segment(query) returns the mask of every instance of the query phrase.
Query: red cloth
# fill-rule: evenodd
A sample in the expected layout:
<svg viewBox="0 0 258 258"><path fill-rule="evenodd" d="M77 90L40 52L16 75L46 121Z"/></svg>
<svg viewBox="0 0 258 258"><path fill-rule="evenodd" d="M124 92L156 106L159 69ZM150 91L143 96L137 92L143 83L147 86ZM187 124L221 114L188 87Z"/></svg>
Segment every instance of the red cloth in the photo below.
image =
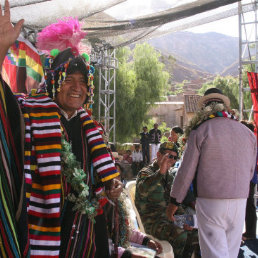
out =
<svg viewBox="0 0 258 258"><path fill-rule="evenodd" d="M256 126L256 134L257 136L258 120L258 73L252 72L247 72L248 79L250 88L251 90L251 94L253 105L254 118L254 122Z"/></svg>

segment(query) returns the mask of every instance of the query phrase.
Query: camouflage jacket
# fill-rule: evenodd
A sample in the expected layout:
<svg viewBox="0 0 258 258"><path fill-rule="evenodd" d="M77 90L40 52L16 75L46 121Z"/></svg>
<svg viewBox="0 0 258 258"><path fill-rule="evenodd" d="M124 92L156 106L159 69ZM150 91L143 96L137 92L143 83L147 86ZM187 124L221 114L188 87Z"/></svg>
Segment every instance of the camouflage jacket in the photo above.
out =
<svg viewBox="0 0 258 258"><path fill-rule="evenodd" d="M171 170L164 175L160 174L158 165L155 160L153 163L148 166L143 168L139 173L137 177L136 184L135 204L143 222L145 228L147 223L153 223L158 219L166 219L166 210L169 199L170 189L171 191L171 186L174 180L175 175L175 171Z"/></svg>
<svg viewBox="0 0 258 258"><path fill-rule="evenodd" d="M167 219L166 214L166 209L169 202L171 188L172 186L178 170L178 168L171 168L165 175L159 174L159 167L156 161L148 166L144 167L138 174L136 181L135 204L143 222L143 224L152 223L158 219ZM183 214L185 209L190 203L195 201L194 194L189 190L182 204L178 209L177 214Z"/></svg>

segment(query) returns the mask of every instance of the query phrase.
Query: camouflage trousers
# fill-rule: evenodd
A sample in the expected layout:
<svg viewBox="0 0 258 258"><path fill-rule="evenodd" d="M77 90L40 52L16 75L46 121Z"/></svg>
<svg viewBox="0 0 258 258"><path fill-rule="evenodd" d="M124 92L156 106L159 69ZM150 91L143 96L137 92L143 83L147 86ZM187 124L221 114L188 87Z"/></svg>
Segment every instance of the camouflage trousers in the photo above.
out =
<svg viewBox="0 0 258 258"><path fill-rule="evenodd" d="M195 229L191 231L187 231L176 226L171 222L167 220L163 219L164 220L160 220L156 223L153 223L148 225L144 225L146 233L151 235L160 240L166 240L172 245L175 257L176 258L190 258L192 254L196 248L199 249L198 233L199 232Z"/></svg>

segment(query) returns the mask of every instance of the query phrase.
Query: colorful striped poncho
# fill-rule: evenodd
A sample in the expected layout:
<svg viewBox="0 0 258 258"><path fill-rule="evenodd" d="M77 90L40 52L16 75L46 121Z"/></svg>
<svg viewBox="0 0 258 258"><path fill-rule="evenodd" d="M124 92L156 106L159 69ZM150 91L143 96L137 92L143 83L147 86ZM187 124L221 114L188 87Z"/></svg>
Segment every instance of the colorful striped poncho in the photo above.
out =
<svg viewBox="0 0 258 258"><path fill-rule="evenodd" d="M0 257L25 257L29 256L28 243L27 216L25 206L22 210L22 204L25 200L24 189L22 182L24 181L23 168L22 170L23 150L22 145L23 131L21 127L21 123L23 120L18 104L9 87L5 84L0 75L0 156L1 154L0 163Z"/></svg>
<svg viewBox="0 0 258 258"><path fill-rule="evenodd" d="M43 93L39 93L26 98L19 96L18 100L21 105L25 121L25 155L24 163L26 186L26 191L29 233L30 247L30 251L31 257L58 257L60 249L60 234L61 228L60 224L61 204L61 161L60 157L61 147L61 130L59 109L56 103ZM108 181L119 175L107 150L102 138L92 120L86 111L81 108L78 112L80 116L82 124L82 129L86 138L92 163L97 172L98 176L102 182ZM90 250L84 253L91 253Z"/></svg>

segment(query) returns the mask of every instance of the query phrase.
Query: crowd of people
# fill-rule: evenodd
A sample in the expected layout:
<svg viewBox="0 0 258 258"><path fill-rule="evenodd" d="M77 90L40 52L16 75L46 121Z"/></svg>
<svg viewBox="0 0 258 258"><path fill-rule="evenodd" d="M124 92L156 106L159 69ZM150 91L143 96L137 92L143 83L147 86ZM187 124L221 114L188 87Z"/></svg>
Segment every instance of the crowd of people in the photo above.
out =
<svg viewBox="0 0 258 258"><path fill-rule="evenodd" d="M114 157L98 124L83 107L88 100L92 77L90 67L84 57L68 48L49 58L50 67L45 72L45 80L37 91L27 95L14 95L0 74L0 168L0 257L97 257L145 258L135 250L146 246L154 251L154 256L162 253L162 245L151 236L161 240L167 240L171 245L176 258L200 257L209 258L237 258L241 240L256 238L256 214L253 196L257 181L257 141L252 123L245 121L239 121L230 108L230 100L217 88L208 89L198 103L199 110L184 131L179 126L174 126L167 141L161 142L162 134L156 122L150 132L145 125L140 135L140 144L135 144L133 152L125 153L124 160L131 164L136 182L135 203L143 224L146 234L130 227L127 209L123 167ZM4 12L0 7L0 70L8 49L16 40L25 21L21 20L13 26L10 21L9 1L5 0ZM181 228L176 222L178 215L190 215L197 218L198 229L186 220ZM139 244L136 249L132 248L132 244ZM246 232L242 232L246 221Z"/></svg>

